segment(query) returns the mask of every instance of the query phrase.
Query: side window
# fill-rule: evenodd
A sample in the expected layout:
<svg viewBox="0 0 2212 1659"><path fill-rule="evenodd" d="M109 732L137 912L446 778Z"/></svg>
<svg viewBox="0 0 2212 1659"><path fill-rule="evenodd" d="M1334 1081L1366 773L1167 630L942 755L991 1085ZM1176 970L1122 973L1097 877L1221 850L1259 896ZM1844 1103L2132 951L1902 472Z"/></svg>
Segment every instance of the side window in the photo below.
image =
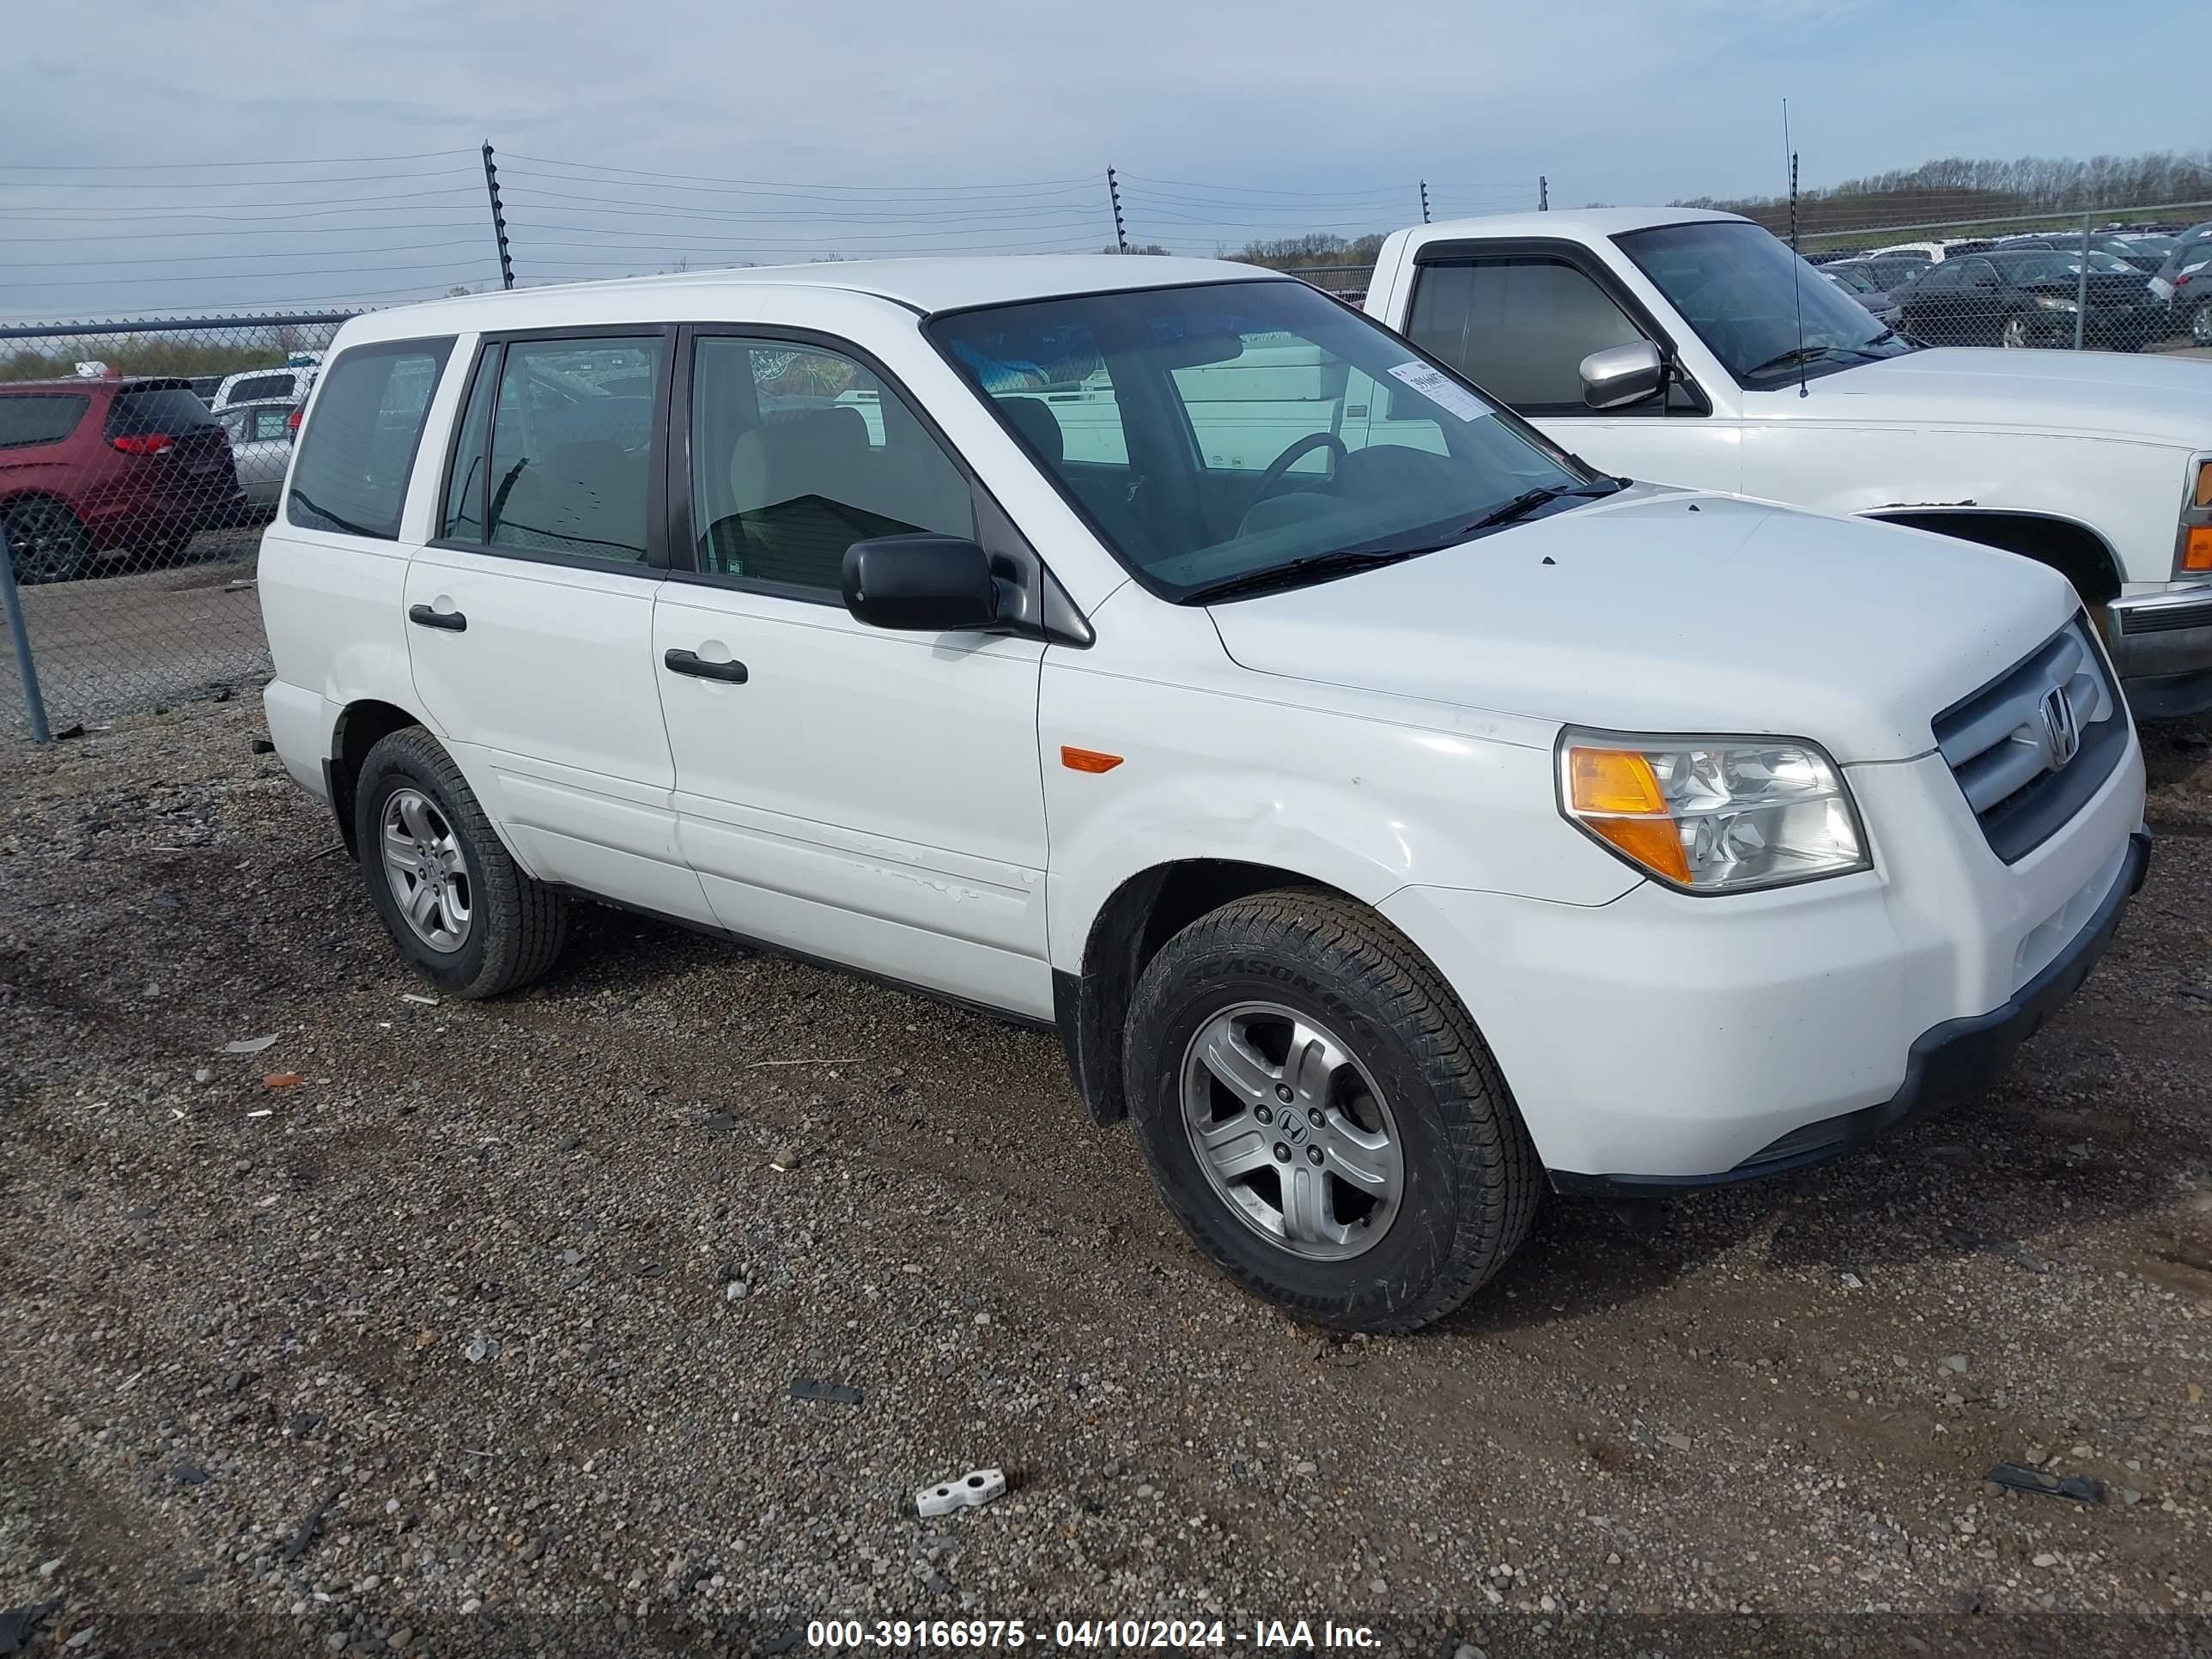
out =
<svg viewBox="0 0 2212 1659"><path fill-rule="evenodd" d="M1645 337L1590 276L1564 260L1531 254L1422 268L1418 276L1407 333L1414 342L1516 410L1583 410L1580 362L1590 353Z"/></svg>
<svg viewBox="0 0 2212 1659"><path fill-rule="evenodd" d="M1960 279L1960 266L1946 261L1930 267L1919 276L1917 285L1920 292L1932 294L1958 288Z"/></svg>
<svg viewBox="0 0 2212 1659"><path fill-rule="evenodd" d="M1997 275L1994 266L1986 259L1975 258L1966 261L1961 280L1968 286L1978 289L1992 288L1999 285Z"/></svg>
<svg viewBox="0 0 2212 1659"><path fill-rule="evenodd" d="M286 408L259 408L252 412L251 439L254 441L283 441L289 436L289 410Z"/></svg>
<svg viewBox="0 0 2212 1659"><path fill-rule="evenodd" d="M490 440L486 540L489 545L627 565L641 564L647 556L653 448L654 387L663 354L662 340L653 337L512 341L505 347Z"/></svg>
<svg viewBox="0 0 2212 1659"><path fill-rule="evenodd" d="M288 495L287 517L292 525L390 540L397 538L408 486L433 393L453 342L449 337L355 347L342 353L330 370L301 437Z"/></svg>
<svg viewBox="0 0 2212 1659"><path fill-rule="evenodd" d="M699 570L835 595L840 592L844 550L855 541L918 531L972 538L976 527L968 483L900 396L857 361L823 348L724 337L702 337L694 343L691 422L694 518Z"/></svg>
<svg viewBox="0 0 2212 1659"><path fill-rule="evenodd" d="M58 442L69 436L86 413L90 399L85 395L10 394L0 398L0 448L22 447Z"/></svg>

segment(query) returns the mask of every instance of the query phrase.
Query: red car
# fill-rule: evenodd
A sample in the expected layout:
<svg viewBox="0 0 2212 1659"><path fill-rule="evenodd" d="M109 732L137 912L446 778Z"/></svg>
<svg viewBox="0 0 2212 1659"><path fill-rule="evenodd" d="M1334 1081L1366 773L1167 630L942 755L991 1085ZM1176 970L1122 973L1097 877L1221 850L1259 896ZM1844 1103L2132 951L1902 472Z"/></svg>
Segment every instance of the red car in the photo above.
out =
<svg viewBox="0 0 2212 1659"><path fill-rule="evenodd" d="M223 429L186 380L173 378L88 376L74 379L0 383L0 525L6 532L18 580L24 583L64 580L83 574L94 556L126 551L148 562L172 557L203 527L240 520L246 506Z"/></svg>

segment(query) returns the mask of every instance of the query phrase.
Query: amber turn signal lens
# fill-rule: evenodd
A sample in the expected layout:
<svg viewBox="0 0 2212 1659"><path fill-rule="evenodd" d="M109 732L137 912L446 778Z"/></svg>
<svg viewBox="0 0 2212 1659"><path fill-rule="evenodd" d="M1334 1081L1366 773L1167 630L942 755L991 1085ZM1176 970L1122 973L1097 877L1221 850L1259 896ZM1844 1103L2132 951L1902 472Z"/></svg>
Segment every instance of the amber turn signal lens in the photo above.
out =
<svg viewBox="0 0 2212 1659"><path fill-rule="evenodd" d="M1093 774L1101 774L1110 770L1122 763L1123 757L1063 744L1060 752L1063 765L1070 769Z"/></svg>
<svg viewBox="0 0 2212 1659"><path fill-rule="evenodd" d="M1679 827L1668 811L1664 793L1647 756L1636 750L1577 747L1570 750L1568 772L1571 810L1579 822L1633 861L1659 875L1686 885L1692 878Z"/></svg>
<svg viewBox="0 0 2212 1659"><path fill-rule="evenodd" d="M1637 751L1577 747L1570 751L1571 802L1577 814L1663 814L1666 810L1664 795L1647 757Z"/></svg>
<svg viewBox="0 0 2212 1659"><path fill-rule="evenodd" d="M2212 507L2212 462L2205 462L2199 465L2193 495L2193 504L2199 508Z"/></svg>
<svg viewBox="0 0 2212 1659"><path fill-rule="evenodd" d="M2212 526L2194 526L2188 530L2180 567L2185 572L2199 573L2212 573Z"/></svg>
<svg viewBox="0 0 2212 1659"><path fill-rule="evenodd" d="M1692 883L1692 875L1680 829L1670 817L1590 817L1582 820L1591 831L1611 844L1634 862L1662 876L1686 886Z"/></svg>

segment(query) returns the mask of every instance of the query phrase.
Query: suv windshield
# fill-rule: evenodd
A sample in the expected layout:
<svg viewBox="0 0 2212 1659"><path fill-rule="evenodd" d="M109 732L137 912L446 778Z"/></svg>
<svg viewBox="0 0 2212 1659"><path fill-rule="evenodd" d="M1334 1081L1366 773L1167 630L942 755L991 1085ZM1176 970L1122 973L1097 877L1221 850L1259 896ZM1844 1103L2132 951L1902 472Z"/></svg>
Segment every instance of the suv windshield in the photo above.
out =
<svg viewBox="0 0 2212 1659"><path fill-rule="evenodd" d="M1257 280L1031 301L945 315L929 325L934 340L1139 580L1165 598L1194 601L1310 580L1451 546L1471 536L1617 488L1370 319L1300 282Z"/></svg>
<svg viewBox="0 0 2212 1659"><path fill-rule="evenodd" d="M1912 347L1758 224L1712 220L1622 234L1613 240L1676 309L1741 385L1755 390L1904 353Z"/></svg>

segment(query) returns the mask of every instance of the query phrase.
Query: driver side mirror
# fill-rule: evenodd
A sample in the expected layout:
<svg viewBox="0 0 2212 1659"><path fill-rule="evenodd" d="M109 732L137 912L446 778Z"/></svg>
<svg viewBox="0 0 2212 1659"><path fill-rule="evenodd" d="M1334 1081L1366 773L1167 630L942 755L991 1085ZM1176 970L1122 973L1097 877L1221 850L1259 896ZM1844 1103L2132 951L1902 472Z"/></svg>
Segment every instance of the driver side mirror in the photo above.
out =
<svg viewBox="0 0 2212 1659"><path fill-rule="evenodd" d="M1595 410L1608 410L1639 402L1659 392L1666 384L1668 368L1657 345L1649 341L1638 341L1594 352L1581 361L1580 370L1585 404Z"/></svg>
<svg viewBox="0 0 2212 1659"><path fill-rule="evenodd" d="M1000 626L1000 596L988 553L972 540L927 533L890 536L855 542L844 552L841 587L847 609L857 620L872 626L899 631L940 632L986 630Z"/></svg>

